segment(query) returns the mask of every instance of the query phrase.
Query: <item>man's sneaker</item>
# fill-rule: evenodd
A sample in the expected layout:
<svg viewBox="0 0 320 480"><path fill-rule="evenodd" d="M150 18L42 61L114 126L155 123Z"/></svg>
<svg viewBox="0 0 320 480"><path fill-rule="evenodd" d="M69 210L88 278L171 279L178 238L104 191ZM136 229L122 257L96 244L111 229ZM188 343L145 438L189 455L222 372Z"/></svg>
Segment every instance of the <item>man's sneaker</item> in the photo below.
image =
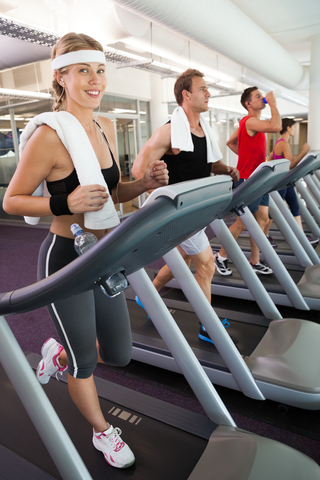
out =
<svg viewBox="0 0 320 480"><path fill-rule="evenodd" d="M138 305L146 311L143 305L138 296L135 296L135 300ZM150 316L148 314L148 320L150 320Z"/></svg>
<svg viewBox="0 0 320 480"><path fill-rule="evenodd" d="M250 263L254 271L259 274L266 274L264 275L272 274L273 272L273 270L269 267L261 262L256 263L258 264L253 265Z"/></svg>
<svg viewBox="0 0 320 480"><path fill-rule="evenodd" d="M220 274L225 276L232 275L232 271L229 267L228 269L227 260L224 260L222 261L218 259L218 254L214 256L214 262L217 270Z"/></svg>
<svg viewBox="0 0 320 480"><path fill-rule="evenodd" d="M102 452L104 456L106 461L112 466L119 468L126 468L131 466L135 462L135 458L133 453L127 444L122 440L120 436L122 432L119 428L115 428L111 425L108 430L100 433L93 432L93 444L96 449Z"/></svg>
<svg viewBox="0 0 320 480"><path fill-rule="evenodd" d="M208 333L202 324L200 324L200 331L198 335L199 339L210 343L213 344L214 344L210 337ZM221 322L224 327L227 328L231 325L230 324L227 320L226 318Z"/></svg>
<svg viewBox="0 0 320 480"><path fill-rule="evenodd" d="M273 248L274 248L278 247L278 243L271 237L272 236L266 235L266 237Z"/></svg>
<svg viewBox="0 0 320 480"><path fill-rule="evenodd" d="M51 376L55 375L57 380L58 380L57 374L59 373L61 375L67 368L67 366L61 367L58 362L58 358L60 354L63 349L62 345L61 345L52 338L49 338L43 345L41 349L42 360L39 363L36 371L36 375L38 380L41 384L47 384L49 381Z"/></svg>

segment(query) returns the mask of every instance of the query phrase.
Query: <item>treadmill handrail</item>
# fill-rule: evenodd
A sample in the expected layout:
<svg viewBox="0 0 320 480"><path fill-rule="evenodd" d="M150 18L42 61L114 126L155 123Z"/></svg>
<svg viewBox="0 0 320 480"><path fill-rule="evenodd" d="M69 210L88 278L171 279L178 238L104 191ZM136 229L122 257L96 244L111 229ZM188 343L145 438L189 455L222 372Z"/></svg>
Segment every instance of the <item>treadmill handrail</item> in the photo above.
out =
<svg viewBox="0 0 320 480"><path fill-rule="evenodd" d="M289 161L285 159L280 159L260 164L247 180L246 180L235 189L233 191L233 197L225 212L219 217L222 218L231 211L235 211L241 213L242 209L250 204L263 195L273 189L280 179L283 179L289 170ZM263 179L263 183L261 183L261 179Z"/></svg>
<svg viewBox="0 0 320 480"><path fill-rule="evenodd" d="M219 183L222 181L230 182L230 176L225 175L213 176L211 176L199 179L191 180L177 183L153 190L145 201L142 206L144 206L152 202L156 199L164 195L174 200L178 195L184 194L187 187L189 192L209 186L215 183Z"/></svg>
<svg viewBox="0 0 320 480"><path fill-rule="evenodd" d="M309 174L320 168L320 155L316 153L311 153L313 154L308 153L298 164L298 165L289 171L285 178L280 181L275 187L274 189L269 191L280 190L284 189L290 186L294 186L297 181Z"/></svg>
<svg viewBox="0 0 320 480"><path fill-rule="evenodd" d="M68 265L52 275L34 284L15 291L0 294L0 314L4 315L32 310L52 303L59 298L64 298L91 289L96 281L106 275L110 276L121 269L129 274L142 268L163 255L187 238L207 225L207 218L211 216L213 220L218 214L214 206L218 204L220 210L224 210L231 200L231 179L210 177L203 182L204 188L200 187L202 181L188 182L173 201L163 190L161 196L136 212L103 238L82 256L76 259ZM188 221L183 220L187 217Z"/></svg>

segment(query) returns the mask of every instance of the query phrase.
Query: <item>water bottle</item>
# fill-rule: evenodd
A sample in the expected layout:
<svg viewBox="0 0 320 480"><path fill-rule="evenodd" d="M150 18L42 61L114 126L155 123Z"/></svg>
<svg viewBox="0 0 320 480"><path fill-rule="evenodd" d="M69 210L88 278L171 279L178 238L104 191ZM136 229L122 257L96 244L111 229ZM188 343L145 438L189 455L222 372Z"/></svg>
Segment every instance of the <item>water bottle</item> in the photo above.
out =
<svg viewBox="0 0 320 480"><path fill-rule="evenodd" d="M275 98L278 98L281 94L282 93L280 89L278 88L274 90L273 93ZM266 105L268 103L265 97L264 96L263 101Z"/></svg>
<svg viewBox="0 0 320 480"><path fill-rule="evenodd" d="M120 294L125 289L129 288L129 284L124 271L119 271L110 276L109 277L105 276L101 278L96 282L100 287L103 293L107 296L111 298L116 296ZM97 243L98 239L94 234L88 232L84 232L80 226L75 223L70 226L72 232L75 237L74 244L74 248L78 255L81 255Z"/></svg>
<svg viewBox="0 0 320 480"><path fill-rule="evenodd" d="M76 251L78 255L82 255L84 253L94 245L98 241L97 237L93 234L88 232L84 232L81 227L77 224L72 224L70 228L72 232L75 237L74 244L75 251Z"/></svg>

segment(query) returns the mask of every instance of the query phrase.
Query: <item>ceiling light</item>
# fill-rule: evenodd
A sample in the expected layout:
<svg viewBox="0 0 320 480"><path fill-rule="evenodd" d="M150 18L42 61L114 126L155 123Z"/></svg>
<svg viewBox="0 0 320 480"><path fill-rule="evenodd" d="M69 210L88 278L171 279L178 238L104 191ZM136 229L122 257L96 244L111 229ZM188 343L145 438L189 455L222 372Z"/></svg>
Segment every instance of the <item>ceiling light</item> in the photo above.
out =
<svg viewBox="0 0 320 480"><path fill-rule="evenodd" d="M220 81L216 83L218 84L216 85L224 87L229 88L231 89L232 87L233 86L225 82Z"/></svg>
<svg viewBox="0 0 320 480"><path fill-rule="evenodd" d="M118 113L120 114L125 113L136 114L136 110L127 109L115 108L113 109L113 113Z"/></svg>
<svg viewBox="0 0 320 480"><path fill-rule="evenodd" d="M170 70L172 70L174 72L181 74L184 70L180 68L172 66L171 65Z"/></svg>
<svg viewBox="0 0 320 480"><path fill-rule="evenodd" d="M160 68L171 69L170 65L165 64L154 60L152 61L152 65L156 66Z"/></svg>
<svg viewBox="0 0 320 480"><path fill-rule="evenodd" d="M212 84L217 84L217 80L215 80L211 78L205 76L204 78L203 76L203 80L205 80L205 82Z"/></svg>
<svg viewBox="0 0 320 480"><path fill-rule="evenodd" d="M47 93L36 92L19 90L0 88L0 98L14 98L27 99L25 98L32 99L37 99L41 100L48 99L52 99L51 94Z"/></svg>
<svg viewBox="0 0 320 480"><path fill-rule="evenodd" d="M124 62L129 60L136 61L143 61L148 60L144 57L140 56L123 51L115 49L112 47L106 46L108 47L104 47L104 52L107 60L108 60L115 63L119 63Z"/></svg>
<svg viewBox="0 0 320 480"><path fill-rule="evenodd" d="M8 113L7 115L4 115L0 117L0 120L5 121L10 121L11 117ZM23 121L26 119L23 117L19 117L15 116L15 120L18 121Z"/></svg>
<svg viewBox="0 0 320 480"><path fill-rule="evenodd" d="M302 119L304 118L294 118L294 120L295 122L300 121L304 120Z"/></svg>

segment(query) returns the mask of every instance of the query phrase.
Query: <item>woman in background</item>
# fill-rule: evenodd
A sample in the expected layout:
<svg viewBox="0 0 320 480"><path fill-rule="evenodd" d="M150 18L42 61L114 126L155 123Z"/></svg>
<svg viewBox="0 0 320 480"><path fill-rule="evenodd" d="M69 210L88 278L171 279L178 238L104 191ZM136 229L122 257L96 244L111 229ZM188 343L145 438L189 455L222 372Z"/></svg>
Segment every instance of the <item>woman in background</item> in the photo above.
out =
<svg viewBox="0 0 320 480"><path fill-rule="evenodd" d="M281 137L276 141L273 151L269 156L268 160L279 159L285 158L291 162L290 170L294 168L308 152L311 148L309 144L305 143L303 146L302 150L297 156L293 157L290 147L289 141L290 137L293 137L295 133L295 120L288 118L282 118L282 129L280 132ZM285 189L279 191L281 197L285 200L289 207L291 212L301 229L303 229L299 208L297 196L295 190L291 185ZM265 233L270 242L273 243L273 239L269 235L269 230L272 223L272 219L270 219L268 225L266 226ZM313 242L312 237L307 235L309 241ZM314 242L318 242L317 238Z"/></svg>

